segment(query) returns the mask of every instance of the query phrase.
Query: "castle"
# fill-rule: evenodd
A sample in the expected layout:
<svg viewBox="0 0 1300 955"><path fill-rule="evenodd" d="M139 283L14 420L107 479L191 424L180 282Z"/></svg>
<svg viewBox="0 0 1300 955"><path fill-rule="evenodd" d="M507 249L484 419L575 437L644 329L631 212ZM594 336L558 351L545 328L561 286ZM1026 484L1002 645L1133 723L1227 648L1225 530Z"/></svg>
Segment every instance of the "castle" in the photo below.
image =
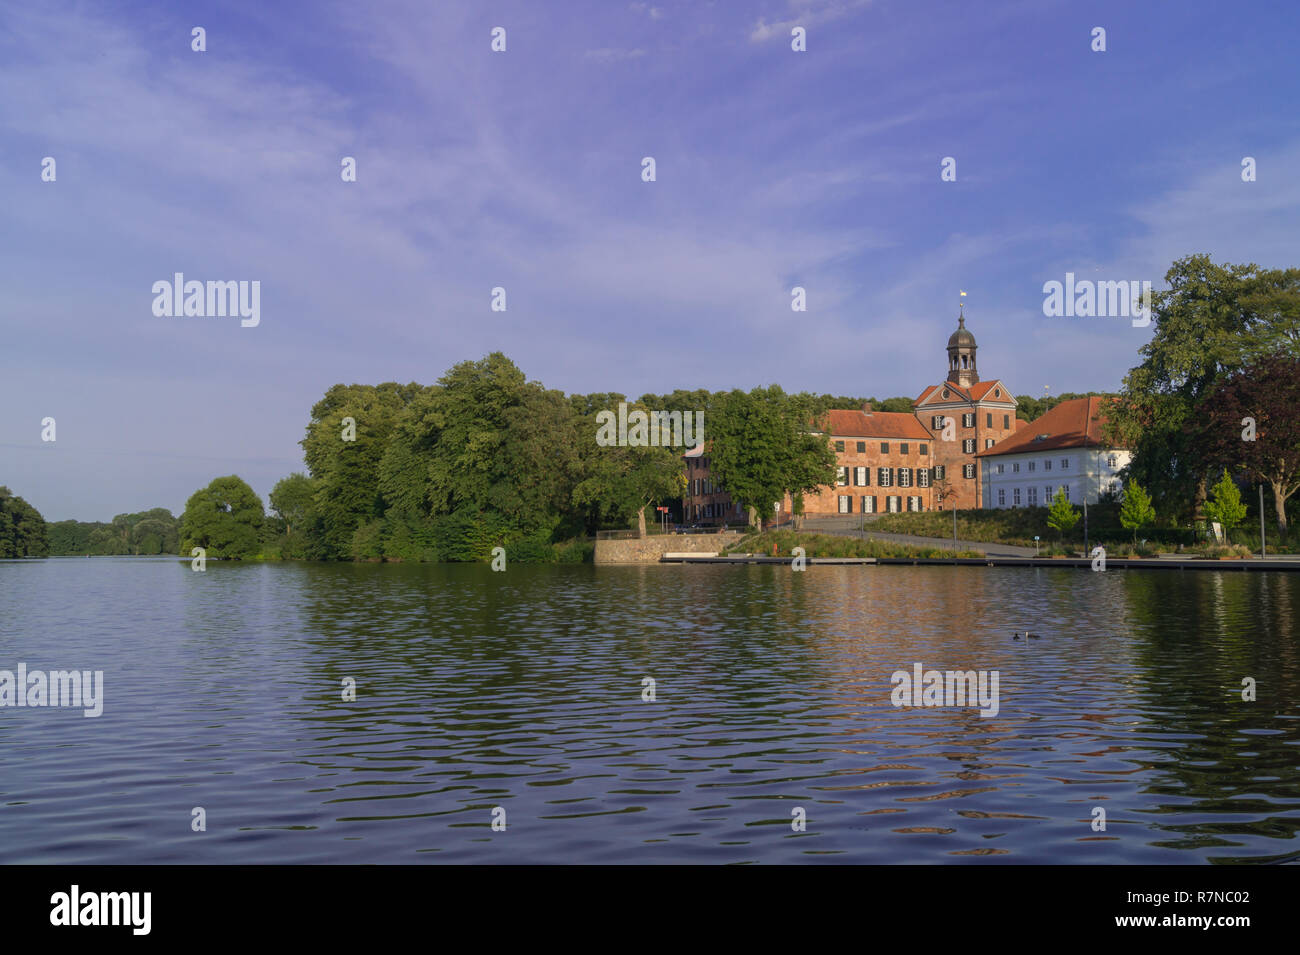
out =
<svg viewBox="0 0 1300 955"><path fill-rule="evenodd" d="M913 413L879 412L866 405L858 409L832 409L815 426L815 433L827 433L836 457L837 482L804 497L804 513L809 516L981 507L987 475L982 474L977 455L1017 431L1016 401L1000 379L981 380L977 369L975 336L965 327L964 312L947 343L947 376L940 384L927 386L913 402ZM698 446L686 454L688 489L683 499L685 521L712 524L745 522L739 506L710 480L707 448ZM770 519L779 523L791 516L792 500L776 502Z"/></svg>

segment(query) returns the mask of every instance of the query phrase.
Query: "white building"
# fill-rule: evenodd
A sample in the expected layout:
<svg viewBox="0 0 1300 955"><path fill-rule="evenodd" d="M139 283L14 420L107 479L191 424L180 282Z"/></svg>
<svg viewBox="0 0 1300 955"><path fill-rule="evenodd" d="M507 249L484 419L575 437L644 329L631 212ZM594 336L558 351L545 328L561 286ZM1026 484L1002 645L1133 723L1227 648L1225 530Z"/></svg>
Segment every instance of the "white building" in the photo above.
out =
<svg viewBox="0 0 1300 955"><path fill-rule="evenodd" d="M1058 489L1064 488L1067 497L1073 504L1094 503L1105 493L1123 491L1117 474L1130 460L1130 451L1102 444L1101 434L1106 400L1098 396L1066 401L979 454L983 490L981 506L985 508L1008 508L1050 505Z"/></svg>

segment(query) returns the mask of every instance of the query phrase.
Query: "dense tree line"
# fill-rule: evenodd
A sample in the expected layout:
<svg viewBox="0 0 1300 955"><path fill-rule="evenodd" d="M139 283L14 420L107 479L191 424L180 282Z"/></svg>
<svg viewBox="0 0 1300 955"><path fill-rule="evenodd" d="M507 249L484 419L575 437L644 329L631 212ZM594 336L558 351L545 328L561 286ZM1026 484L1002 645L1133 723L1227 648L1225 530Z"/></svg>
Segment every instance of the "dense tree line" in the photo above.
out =
<svg viewBox="0 0 1300 955"><path fill-rule="evenodd" d="M46 557L49 553L49 547L46 522L37 509L19 496L14 495L8 487L0 486L0 559L28 557Z"/></svg>
<svg viewBox="0 0 1300 955"><path fill-rule="evenodd" d="M266 515L256 494L236 476L221 478L192 495L182 519L181 552L200 545L210 557L248 558L259 555L326 560L480 561L501 545L512 560L582 559L590 533L603 528L645 527L648 508L665 503L678 511L686 485L684 454L691 430L655 434L677 442L649 441L645 428L627 427L627 440L597 440L621 405L628 421L651 412L692 413L715 464L715 478L764 518L780 496L834 481L833 457L826 437L802 434L807 422L840 400L831 396L787 395L776 387L724 393L682 390L630 399L618 392L568 396L530 380L505 355L498 353L456 365L434 384L335 385L313 406L302 444L308 471L280 479L269 495L270 515Z"/></svg>
<svg viewBox="0 0 1300 955"><path fill-rule="evenodd" d="M110 523L67 520L49 523L50 554L56 556L81 555L100 556L177 554L179 550L179 522L167 508L156 508L133 514L118 514Z"/></svg>

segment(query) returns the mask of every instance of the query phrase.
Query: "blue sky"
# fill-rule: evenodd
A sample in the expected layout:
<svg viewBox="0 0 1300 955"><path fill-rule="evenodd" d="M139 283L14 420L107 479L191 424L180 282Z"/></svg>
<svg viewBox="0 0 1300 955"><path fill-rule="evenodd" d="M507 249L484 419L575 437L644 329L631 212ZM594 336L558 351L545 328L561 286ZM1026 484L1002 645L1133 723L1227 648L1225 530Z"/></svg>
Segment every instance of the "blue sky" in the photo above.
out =
<svg viewBox="0 0 1300 955"><path fill-rule="evenodd" d="M334 382L433 381L454 363L502 349L531 377L567 392L748 388L775 382L790 390L910 397L941 377L962 288L983 378L1000 377L1018 394L1117 388L1150 332L1120 318L1044 318L1042 284L1066 276L1161 281L1172 260L1193 252L1276 267L1300 265L1300 82L1295 68L1300 6L1293 3L810 0L603 2L5 4L0 15L0 479L50 518L92 520L161 505L179 513L188 495L217 475L237 472L264 496L280 476L303 468L299 445L311 406ZM261 281L261 325L244 329L236 318L155 318L151 285L180 271L189 279ZM790 311L792 286L807 288L808 312ZM341 157L357 158L358 182L340 180ZM1241 182L1241 157L1256 157L1258 181ZM793 25L807 28L807 53L790 50ZM488 309L493 286L507 289L507 312ZM656 158L657 182L641 181L641 157ZM944 156L957 159L957 182L939 180ZM207 52L191 51L191 27L207 30ZM506 53L489 50L494 26L506 28ZM57 442L39 440L44 417L57 419ZM1090 50L1094 26L1106 28L1107 52ZM56 158L57 181L40 181L44 156Z"/></svg>

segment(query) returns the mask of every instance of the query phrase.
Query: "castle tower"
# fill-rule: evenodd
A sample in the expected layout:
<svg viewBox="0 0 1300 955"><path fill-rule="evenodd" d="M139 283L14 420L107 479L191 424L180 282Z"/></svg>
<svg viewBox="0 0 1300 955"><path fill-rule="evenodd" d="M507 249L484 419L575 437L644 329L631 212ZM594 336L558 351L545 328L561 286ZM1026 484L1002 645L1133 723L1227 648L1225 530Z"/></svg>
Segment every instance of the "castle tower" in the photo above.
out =
<svg viewBox="0 0 1300 955"><path fill-rule="evenodd" d="M964 327L964 312L959 315L959 327L949 338L947 348L949 359L949 369L946 381L968 388L980 380L976 366L976 355L977 347L973 334Z"/></svg>

